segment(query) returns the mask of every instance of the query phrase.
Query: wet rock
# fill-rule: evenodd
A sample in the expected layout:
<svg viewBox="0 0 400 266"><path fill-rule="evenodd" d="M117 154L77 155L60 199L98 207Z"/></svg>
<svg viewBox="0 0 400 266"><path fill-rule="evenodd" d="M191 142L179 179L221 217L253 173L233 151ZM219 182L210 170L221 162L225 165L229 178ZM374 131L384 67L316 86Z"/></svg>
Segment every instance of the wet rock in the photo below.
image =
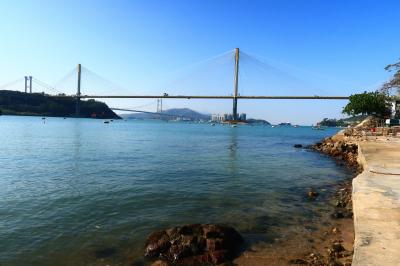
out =
<svg viewBox="0 0 400 266"><path fill-rule="evenodd" d="M315 200L319 195L319 193L313 190L311 190L307 192L307 196L309 200Z"/></svg>
<svg viewBox="0 0 400 266"><path fill-rule="evenodd" d="M331 214L331 218L335 219L352 218L353 216L353 214L351 210L336 210Z"/></svg>
<svg viewBox="0 0 400 266"><path fill-rule="evenodd" d="M301 148L304 146L301 144L296 144L295 143L294 148Z"/></svg>
<svg viewBox="0 0 400 266"><path fill-rule="evenodd" d="M220 225L210 224L192 224L179 227L175 227L162 231L155 232L149 235L146 242L145 253L145 257L150 258L161 258L170 263L179 263L187 265L202 264L206 263L219 264L232 259L236 256L242 247L244 240L234 228Z"/></svg>
<svg viewBox="0 0 400 266"><path fill-rule="evenodd" d="M345 249L341 243L339 242L334 242L332 245L332 247L333 251L338 253L344 251L345 251Z"/></svg>
<svg viewBox="0 0 400 266"><path fill-rule="evenodd" d="M344 200L337 200L335 204L336 207L346 207L347 204L346 203Z"/></svg>

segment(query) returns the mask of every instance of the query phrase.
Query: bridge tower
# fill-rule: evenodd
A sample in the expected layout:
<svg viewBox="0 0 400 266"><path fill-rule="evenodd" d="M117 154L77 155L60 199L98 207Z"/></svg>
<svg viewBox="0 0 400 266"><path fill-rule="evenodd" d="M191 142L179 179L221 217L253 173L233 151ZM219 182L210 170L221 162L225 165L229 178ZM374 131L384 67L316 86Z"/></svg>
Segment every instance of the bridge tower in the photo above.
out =
<svg viewBox="0 0 400 266"><path fill-rule="evenodd" d="M234 77L234 81L233 106L233 110L232 115L233 121L237 121L238 120L237 105L238 87L238 83L239 65L239 48L235 48L235 64Z"/></svg>
<svg viewBox="0 0 400 266"><path fill-rule="evenodd" d="M80 116L80 105L81 87L81 64L78 64L77 69L78 74L77 83L77 88L76 101L76 105L75 116L78 117Z"/></svg>
<svg viewBox="0 0 400 266"><path fill-rule="evenodd" d="M157 99L157 111L155 112L160 113L162 113L163 108L162 103L163 105L162 101L162 97L161 99Z"/></svg>
<svg viewBox="0 0 400 266"><path fill-rule="evenodd" d="M31 94L32 92L32 76L29 76L29 88Z"/></svg>
<svg viewBox="0 0 400 266"><path fill-rule="evenodd" d="M32 76L27 76L23 77L25 78L25 93L27 93L28 92L28 88L29 88L29 93L32 93ZM28 83L28 79L29 81L29 86Z"/></svg>

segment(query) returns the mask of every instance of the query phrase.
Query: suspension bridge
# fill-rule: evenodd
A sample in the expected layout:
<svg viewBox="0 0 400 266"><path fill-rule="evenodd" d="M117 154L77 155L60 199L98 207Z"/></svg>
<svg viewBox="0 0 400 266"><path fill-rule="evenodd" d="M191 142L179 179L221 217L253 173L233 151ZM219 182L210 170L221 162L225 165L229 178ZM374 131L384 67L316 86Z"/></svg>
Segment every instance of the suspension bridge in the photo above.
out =
<svg viewBox="0 0 400 266"><path fill-rule="evenodd" d="M233 72L231 77L233 81L233 93L226 95L213 95L173 94L165 93L154 95L123 95L119 94L115 95L111 94L83 94L81 91L81 82L83 69L87 73L93 76L99 77L98 75L85 68L78 64L77 68L70 72L69 74L54 85L49 84L31 76L26 76L22 78L0 86L0 90L6 89L21 81L24 81L24 87L23 92L28 93L33 93L33 84L46 91L50 97L69 98L74 98L76 102L76 109L75 113L76 117L80 117L80 101L83 99L157 99L157 112L152 112L141 110L134 108L121 108L113 107L110 109L117 111L137 112L148 113L162 113L162 107L159 109L160 100L165 99L209 99L232 100L232 117L233 121L238 121L238 100L324 100L345 100L349 98L348 96L294 95L243 95L239 94L239 80L240 60L243 55L247 58L251 58L248 54L240 51L237 47L233 52ZM76 93L72 94L63 93L57 84L71 76L75 76ZM273 72L280 74L278 70L269 66L268 70L273 74ZM256 64L263 66L261 60L255 59ZM231 53L225 53L227 54L231 57ZM110 83L108 80L105 81Z"/></svg>

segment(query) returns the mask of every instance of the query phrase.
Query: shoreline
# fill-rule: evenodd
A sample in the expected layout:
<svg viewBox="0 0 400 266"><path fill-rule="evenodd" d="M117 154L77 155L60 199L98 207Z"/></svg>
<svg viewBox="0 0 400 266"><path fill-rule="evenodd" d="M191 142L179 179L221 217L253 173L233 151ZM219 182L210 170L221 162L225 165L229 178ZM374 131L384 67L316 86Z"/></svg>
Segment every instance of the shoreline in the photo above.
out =
<svg viewBox="0 0 400 266"><path fill-rule="evenodd" d="M328 156L336 160L339 165L348 168L352 173L350 177L345 177L338 182L333 192L325 203L330 209L330 213L318 213L322 217L315 224L305 225L305 227L314 228L314 230L301 230L293 235L264 247L244 251L239 257L234 260L234 263L240 265L352 265L354 237L354 225L352 207L352 181L360 174L361 169L357 161L358 154L357 144L352 140L345 140L342 130L334 135L325 139L321 142L315 144L307 148L319 153L323 156Z"/></svg>

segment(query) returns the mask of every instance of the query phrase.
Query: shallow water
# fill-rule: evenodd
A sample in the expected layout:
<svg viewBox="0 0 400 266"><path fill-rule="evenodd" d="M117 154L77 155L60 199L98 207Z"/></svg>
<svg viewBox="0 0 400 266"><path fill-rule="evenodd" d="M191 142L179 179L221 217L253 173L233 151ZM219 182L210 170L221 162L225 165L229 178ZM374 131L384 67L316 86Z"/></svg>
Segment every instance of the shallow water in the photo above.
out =
<svg viewBox="0 0 400 266"><path fill-rule="evenodd" d="M116 121L105 125L101 120L48 118L44 121L37 117L0 116L0 265L100 265L104 263L118 264L141 262L145 236L156 229L187 223L224 223L236 227L245 237L249 244L270 242L284 231L287 235L299 225L318 218L318 212L324 211L324 203L320 200L311 204L303 197L308 188L313 187L329 193L337 182L350 174L348 170L339 166L331 159L311 151L292 148L295 143L310 144L335 133L337 129L316 131L308 127L298 127L240 126L233 128L228 126L151 121Z"/></svg>

